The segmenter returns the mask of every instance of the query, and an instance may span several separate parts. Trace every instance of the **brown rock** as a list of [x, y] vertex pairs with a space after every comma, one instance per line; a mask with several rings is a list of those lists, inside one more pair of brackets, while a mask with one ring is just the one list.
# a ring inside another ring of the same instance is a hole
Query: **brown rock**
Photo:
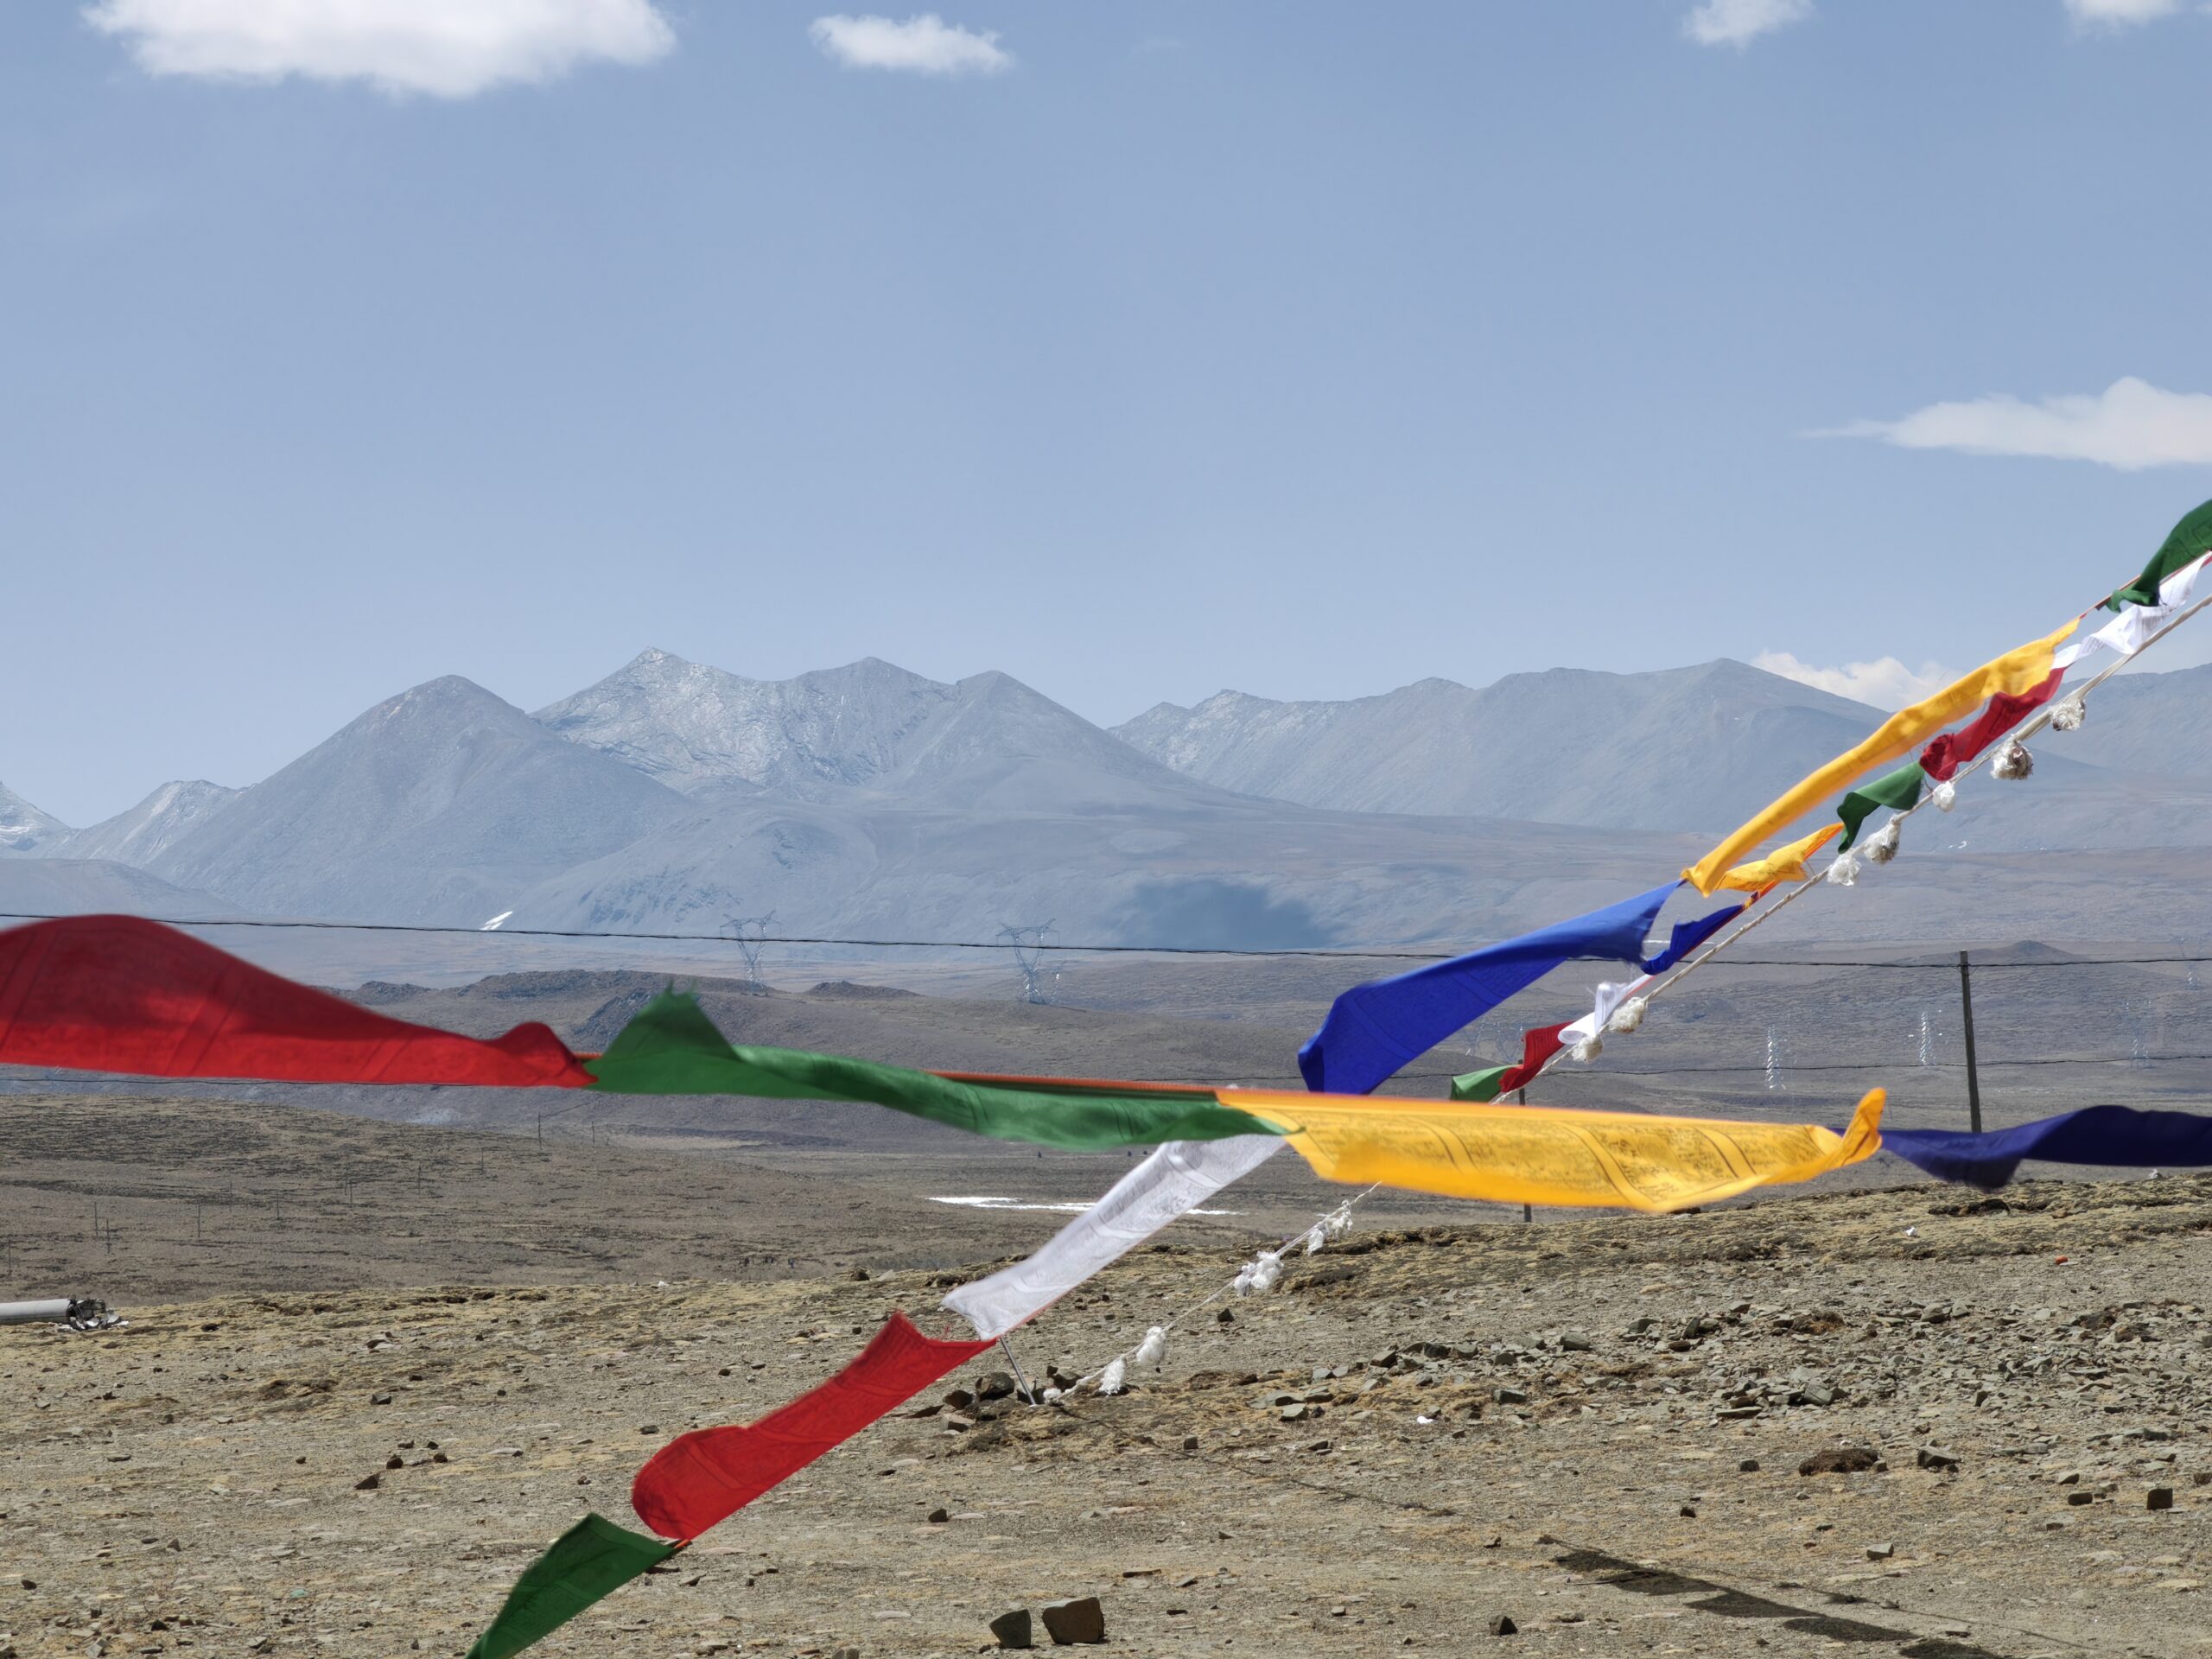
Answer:
[[1016, 1608], [991, 1620], [988, 1628], [1001, 1649], [1028, 1649], [1033, 1646], [1032, 1615], [1027, 1608]]
[[1039, 1611], [1046, 1628], [1055, 1644], [1102, 1643], [1107, 1639], [1103, 1607], [1096, 1596], [1047, 1604]]
[[1881, 1460], [1874, 1449], [1864, 1446], [1831, 1447], [1804, 1459], [1798, 1467], [1801, 1476], [1861, 1472], [1873, 1469]]
[[2148, 1491], [2146, 1505], [2147, 1509], [2153, 1511], [2170, 1510], [2173, 1507], [2174, 1495], [2171, 1487], [2154, 1487]]
[[1519, 1627], [1510, 1615], [1501, 1614], [1491, 1621], [1489, 1627], [1490, 1633], [1497, 1637], [1507, 1637], [1517, 1634]]

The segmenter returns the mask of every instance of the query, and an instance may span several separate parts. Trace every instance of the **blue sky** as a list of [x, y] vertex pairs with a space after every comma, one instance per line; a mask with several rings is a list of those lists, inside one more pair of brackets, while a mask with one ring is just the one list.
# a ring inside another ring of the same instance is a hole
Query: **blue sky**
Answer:
[[963, 3], [916, 28], [766, 0], [389, 0], [381, 38], [318, 25], [314, 0], [105, 0], [0, 8], [0, 301], [9, 318], [0, 423], [1, 643], [16, 701], [0, 736], [0, 780], [73, 823], [115, 812], [170, 776], [252, 782], [386, 694], [454, 671], [532, 708], [601, 677], [646, 645], [765, 677], [877, 654], [941, 678], [1002, 668], [1101, 722], [1230, 686], [1275, 696], [1338, 696], [1563, 664], [1632, 670], [1782, 652], [1818, 669], [1895, 656], [1891, 690], [1929, 664], [1961, 667], [2046, 629], [2123, 576], [2212, 486], [2202, 94], [2212, 16], [2163, 0], [1560, 0], [1553, 4]]

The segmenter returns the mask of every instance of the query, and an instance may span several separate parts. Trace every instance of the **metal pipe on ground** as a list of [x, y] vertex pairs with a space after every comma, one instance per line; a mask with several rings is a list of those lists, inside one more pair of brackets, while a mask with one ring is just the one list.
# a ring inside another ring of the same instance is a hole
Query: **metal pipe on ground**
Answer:
[[58, 1298], [11, 1302], [0, 1302], [0, 1326], [18, 1325], [59, 1324], [80, 1332], [107, 1328], [123, 1323], [97, 1298]]

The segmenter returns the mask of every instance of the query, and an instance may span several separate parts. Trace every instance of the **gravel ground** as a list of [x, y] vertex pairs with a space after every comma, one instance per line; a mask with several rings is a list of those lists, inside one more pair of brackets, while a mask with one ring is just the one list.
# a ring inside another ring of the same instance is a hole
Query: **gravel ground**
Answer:
[[[1951, 1187], [1825, 1194], [1681, 1217], [1360, 1232], [1295, 1266], [1272, 1296], [1200, 1310], [1125, 1396], [916, 1408], [862, 1435], [545, 1643], [546, 1655], [961, 1655], [990, 1646], [987, 1621], [1014, 1606], [1098, 1595], [1111, 1653], [1367, 1656], [1401, 1651], [1900, 1653], [1920, 1658], [2212, 1652], [2212, 1450], [2206, 1446], [2209, 1180], [2166, 1179], [2107, 1185], [2022, 1185], [1997, 1205]], [[352, 1290], [213, 1299], [137, 1311], [130, 1330], [99, 1338], [0, 1331], [0, 1655], [459, 1653], [531, 1556], [589, 1507], [626, 1521], [627, 1478], [648, 1452], [683, 1427], [751, 1418], [836, 1370], [893, 1305], [938, 1328], [933, 1305], [956, 1275], [913, 1268], [855, 1279]], [[1236, 1250], [1217, 1240], [1145, 1250], [1016, 1335], [1024, 1369], [1085, 1371], [1233, 1272]]]

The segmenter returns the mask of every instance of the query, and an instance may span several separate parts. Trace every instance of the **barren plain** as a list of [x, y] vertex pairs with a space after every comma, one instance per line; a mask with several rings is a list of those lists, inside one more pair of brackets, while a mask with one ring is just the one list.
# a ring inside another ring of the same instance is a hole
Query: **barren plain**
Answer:
[[[949, 1407], [930, 1392], [546, 1641], [545, 1655], [958, 1655], [991, 1647], [987, 1622], [1013, 1607], [1096, 1594], [1111, 1653], [1361, 1656], [1400, 1652], [1904, 1654], [1920, 1659], [2212, 1652], [2212, 1448], [2206, 1440], [2212, 1180], [2022, 1184], [1995, 1202], [1872, 1165], [1809, 1193], [1680, 1217], [1570, 1219], [1380, 1204], [1346, 1241], [1297, 1262], [1274, 1295], [1187, 1312], [1159, 1372], [1137, 1371], [1127, 1395]], [[590, 1508], [624, 1522], [627, 1478], [655, 1446], [687, 1427], [749, 1419], [829, 1376], [894, 1306], [937, 1331], [945, 1287], [1045, 1237], [1062, 1214], [945, 1205], [928, 1160], [818, 1152], [806, 1170], [648, 1147], [383, 1123], [268, 1103], [12, 1096], [0, 1104], [13, 1284], [107, 1294], [132, 1323], [105, 1336], [0, 1329], [0, 1654], [459, 1654], [531, 1557]], [[1014, 1336], [1023, 1372], [1083, 1373], [1219, 1287], [1261, 1238], [1298, 1224], [1338, 1197], [1281, 1159], [1224, 1200], [1236, 1214], [1188, 1222]], [[1118, 1160], [1049, 1158], [997, 1148], [983, 1185], [1027, 1200], [1096, 1195]], [[251, 1195], [304, 1191], [281, 1220]], [[975, 1390], [999, 1358], [947, 1383]]]

